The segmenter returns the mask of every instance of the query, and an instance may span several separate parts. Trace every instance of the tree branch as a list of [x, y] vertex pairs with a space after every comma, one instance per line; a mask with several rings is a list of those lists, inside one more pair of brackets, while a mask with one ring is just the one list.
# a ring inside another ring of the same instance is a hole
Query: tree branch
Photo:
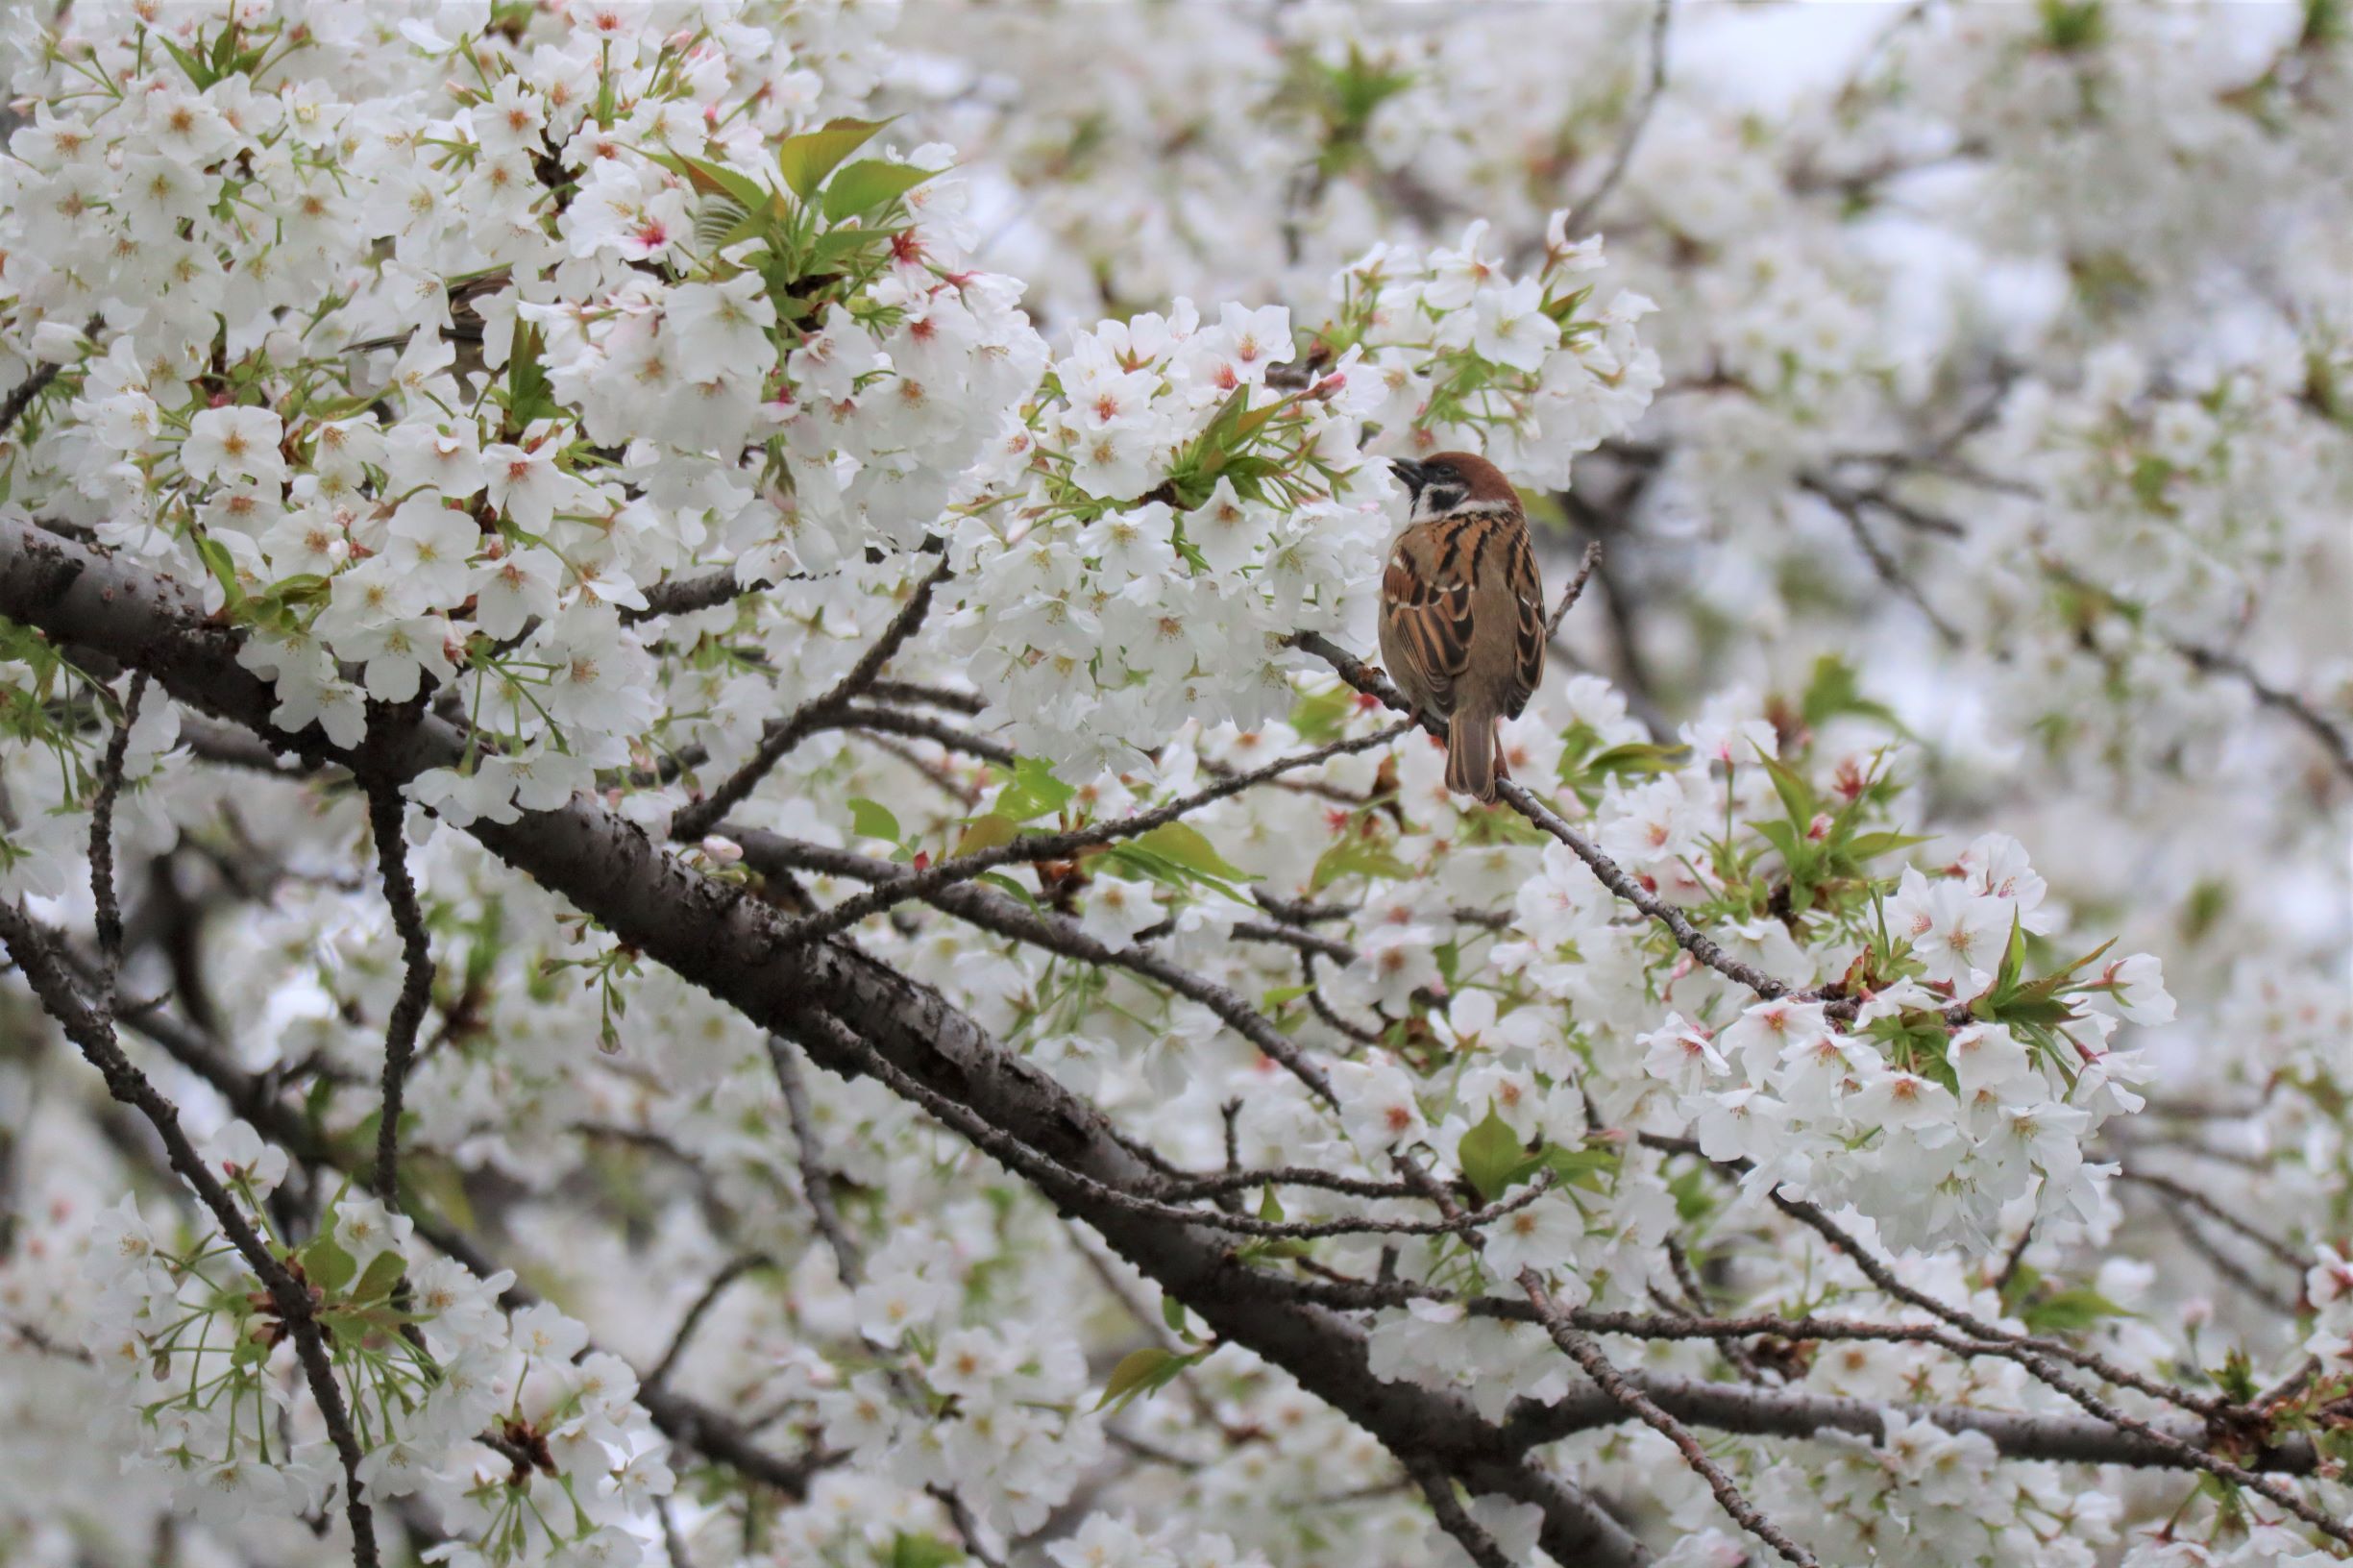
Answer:
[[1596, 187], [1573, 205], [1563, 228], [1571, 236], [1613, 192], [1627, 171], [1667, 82], [1667, 45], [1673, 0], [1654, 0], [1649, 33], [1649, 77], [1643, 95], [1621, 133], [1610, 160]]
[[950, 574], [944, 556], [915, 589], [909, 599], [839, 683], [822, 695], [803, 704], [785, 723], [765, 735], [752, 756], [703, 798], [678, 811], [674, 818], [672, 838], [683, 842], [699, 840], [729, 811], [746, 799], [780, 760], [805, 737], [870, 685], [889, 660], [919, 627], [928, 612], [935, 590]]
[[939, 862], [927, 870], [884, 882], [787, 928], [781, 939], [789, 944], [822, 941], [903, 901], [929, 898], [938, 892], [1007, 864], [1069, 859], [1083, 850], [1130, 839], [1182, 819], [1206, 806], [1296, 770], [1388, 743], [1411, 728], [1409, 720], [1385, 729], [1287, 756], [1252, 772], [1237, 774], [1156, 809], [1078, 830], [1051, 835], [1025, 835], [995, 846]]
[[263, 1241], [181, 1128], [176, 1106], [157, 1090], [122, 1051], [111, 1023], [82, 999], [47, 934], [14, 903], [0, 899], [0, 938], [45, 1010], [103, 1077], [112, 1097], [142, 1115], [162, 1140], [169, 1165], [194, 1189], [230, 1242], [263, 1286], [296, 1347], [297, 1358], [344, 1471], [345, 1513], [352, 1532], [354, 1568], [378, 1568], [380, 1559], [371, 1508], [363, 1499], [357, 1474], [362, 1456], [317, 1322], [311, 1291]]
[[1582, 1370], [1612, 1402], [1666, 1437], [1707, 1484], [1723, 1510], [1741, 1526], [1773, 1546], [1782, 1557], [1802, 1568], [1819, 1568], [1818, 1558], [1748, 1501], [1728, 1474], [1707, 1454], [1689, 1430], [1663, 1409], [1613, 1365], [1593, 1339], [1567, 1325], [1550, 1297], [1540, 1277], [1532, 1268], [1522, 1270], [1517, 1280], [1554, 1343]]
[[112, 837], [114, 811], [123, 783], [129, 739], [149, 682], [145, 672], [133, 674], [120, 716], [102, 760], [93, 804], [89, 843], [89, 857], [100, 969], [94, 1010], [101, 1018], [112, 1017], [117, 977], [123, 954], [124, 929], [115, 883]]
[[398, 1176], [401, 1119], [405, 1080], [412, 1062], [417, 1036], [431, 997], [434, 970], [427, 929], [406, 862], [403, 798], [395, 784], [370, 779], [366, 790], [371, 826], [385, 896], [403, 946], [404, 970], [402, 987], [387, 1022], [381, 1081], [381, 1098], [373, 1186], [396, 1211], [401, 1207]]

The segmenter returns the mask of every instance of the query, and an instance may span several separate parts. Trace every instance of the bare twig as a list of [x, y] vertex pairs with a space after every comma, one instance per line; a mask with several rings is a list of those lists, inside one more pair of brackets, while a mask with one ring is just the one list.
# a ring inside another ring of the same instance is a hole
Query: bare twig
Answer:
[[1509, 1556], [1483, 1527], [1472, 1519], [1456, 1494], [1454, 1478], [1435, 1462], [1423, 1462], [1411, 1467], [1411, 1478], [1427, 1499], [1440, 1527], [1458, 1543], [1478, 1568], [1516, 1568]]
[[766, 1254], [751, 1252], [734, 1258], [717, 1271], [688, 1308], [658, 1363], [642, 1381], [641, 1387], [661, 1387], [666, 1384], [706, 1316], [728, 1287], [748, 1272], [771, 1265], [772, 1261]]
[[1918, 609], [1948, 647], [1958, 647], [1963, 640], [1961, 632], [1936, 609], [1917, 584], [1871, 530], [1862, 515], [1862, 500], [1851, 492], [1808, 475], [1801, 478], [1800, 485], [1822, 499], [1843, 522], [1879, 578]]
[[[1337, 1103], [1327, 1073], [1306, 1050], [1232, 989], [1182, 968], [1143, 946], [1112, 947], [1086, 933], [1068, 917], [1035, 913], [993, 888], [962, 881], [931, 893], [925, 901], [969, 923], [1088, 963], [1123, 968], [1201, 1004], [1329, 1104]], [[728, 826], [722, 830], [742, 848], [746, 865], [771, 877], [795, 870], [830, 872], [879, 885], [910, 880], [918, 874], [901, 866], [758, 830]]]
[[683, 843], [698, 840], [753, 791], [782, 758], [805, 737], [870, 685], [887, 663], [919, 629], [928, 612], [936, 589], [950, 574], [944, 556], [916, 588], [880, 635], [833, 688], [799, 707], [788, 720], [765, 736], [751, 757], [704, 797], [681, 809], [674, 815], [672, 837]]
[[382, 1103], [378, 1133], [374, 1187], [395, 1210], [401, 1207], [398, 1180], [400, 1126], [406, 1077], [413, 1059], [417, 1036], [431, 997], [434, 970], [427, 929], [405, 856], [404, 805], [397, 785], [371, 780], [367, 792], [371, 826], [385, 895], [403, 947], [404, 970], [402, 987], [387, 1022], [381, 1083]]
[[146, 673], [135, 673], [125, 697], [122, 713], [103, 757], [92, 807], [89, 856], [100, 969], [94, 1007], [100, 1017], [111, 1017], [124, 942], [124, 929], [115, 883], [112, 834], [115, 806], [123, 785], [128, 745], [149, 681]]
[[2301, 1251], [2249, 1221], [2228, 1212], [2204, 1191], [2170, 1176], [2125, 1166], [2119, 1169], [2118, 1178], [2161, 1192], [2211, 1217], [2229, 1230], [2259, 1246], [2300, 1276], [2313, 1262], [2310, 1251]]
[[141, 1114], [161, 1139], [170, 1167], [193, 1188], [227, 1238], [265, 1288], [296, 1348], [297, 1357], [344, 1472], [345, 1512], [352, 1532], [355, 1568], [378, 1568], [380, 1557], [371, 1508], [362, 1497], [357, 1472], [363, 1458], [327, 1352], [310, 1293], [257, 1232], [181, 1127], [177, 1109], [123, 1053], [110, 1020], [93, 1011], [77, 991], [48, 934], [12, 902], [0, 901], [0, 938], [44, 1008], [105, 1080], [112, 1097]]
[[901, 902], [929, 898], [942, 890], [1010, 863], [1067, 859], [1084, 850], [1130, 839], [1189, 815], [1203, 807], [1300, 769], [1388, 743], [1411, 727], [1408, 722], [1286, 757], [1258, 770], [1227, 778], [1150, 811], [1062, 834], [1023, 836], [993, 847], [942, 861], [927, 870], [889, 881], [786, 927], [778, 940], [787, 946], [824, 940]]
[[2288, 717], [2310, 733], [2327, 754], [2338, 772], [2353, 779], [2353, 741], [2300, 696], [2267, 682], [2244, 660], [2234, 654], [2167, 636], [2166, 645], [2199, 672], [2227, 674], [2242, 682], [2259, 703]]
[[[1601, 543], [1597, 540], [1588, 543], [1578, 570], [1567, 586], [1546, 627], [1546, 638], [1548, 642], [1558, 635], [1559, 629], [1569, 612], [1581, 599], [1588, 581], [1601, 564], [1603, 551]], [[1667, 0], [1660, 0], [1659, 12], [1664, 15]]]
[[[1729, 955], [1679, 911], [1635, 883], [1612, 859], [1579, 833], [1515, 780], [1498, 780], [1498, 792], [1525, 818], [1567, 845], [1609, 891], [1664, 926], [1680, 946], [1702, 962], [1769, 1000], [1791, 992], [1790, 986]], [[1350, 686], [1376, 697], [1396, 711], [1410, 712], [1410, 706], [1386, 677], [1353, 656], [1321, 634], [1296, 633], [1290, 640], [1299, 649], [1326, 661]], [[1437, 720], [1426, 718], [1422, 722], [1433, 735], [1444, 732]]]
[[1667, 45], [1673, 0], [1654, 0], [1648, 37], [1649, 75], [1642, 96], [1623, 129], [1603, 177], [1594, 189], [1574, 204], [1563, 226], [1571, 238], [1612, 193], [1625, 175], [1667, 82]]
[[[56, 379], [64, 367], [61, 362], [49, 361], [41, 364], [0, 402], [0, 435], [6, 435], [29, 406]], [[104, 314], [93, 314], [85, 325], [84, 335], [93, 338], [105, 326]]]
[[803, 1190], [817, 1227], [834, 1255], [837, 1273], [845, 1286], [854, 1289], [860, 1282], [863, 1268], [860, 1249], [843, 1222], [831, 1192], [831, 1175], [822, 1163], [806, 1086], [790, 1043], [772, 1034], [767, 1042], [773, 1072], [786, 1102]]
[[[842, 1220], [831, 1192], [832, 1175], [824, 1166], [806, 1087], [796, 1057], [796, 1046], [772, 1033], [767, 1042], [772, 1069], [788, 1109], [804, 1192], [816, 1223], [834, 1256], [837, 1275], [845, 1288], [855, 1290], [864, 1279], [860, 1250]], [[1002, 1568], [997, 1559], [985, 1548], [978, 1520], [955, 1487], [935, 1483], [925, 1489], [945, 1507], [968, 1552], [991, 1568]], [[919, 1414], [930, 1414], [921, 1391], [902, 1366], [886, 1365], [886, 1377], [899, 1402]], [[881, 1358], [885, 1348], [869, 1338], [869, 1349]]]
[[1689, 1428], [1665, 1411], [1610, 1362], [1594, 1339], [1571, 1327], [1552, 1301], [1540, 1276], [1532, 1268], [1521, 1271], [1517, 1282], [1534, 1308], [1550, 1338], [1613, 1401], [1668, 1439], [1681, 1454], [1686, 1463], [1703, 1479], [1725, 1512], [1751, 1532], [1771, 1544], [1784, 1559], [1802, 1568], [1818, 1568], [1818, 1558], [1747, 1500], [1730, 1478], [1708, 1455]]

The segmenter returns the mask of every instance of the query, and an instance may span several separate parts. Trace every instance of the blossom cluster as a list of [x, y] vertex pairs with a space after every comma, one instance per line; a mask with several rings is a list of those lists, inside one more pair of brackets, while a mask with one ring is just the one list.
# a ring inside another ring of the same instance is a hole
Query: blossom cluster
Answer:
[[[587, 1329], [545, 1303], [508, 1313], [498, 1303], [512, 1274], [478, 1280], [452, 1259], [408, 1260], [412, 1221], [348, 1190], [331, 1209], [331, 1225], [286, 1254], [331, 1359], [344, 1413], [362, 1455], [353, 1475], [362, 1498], [380, 1507], [409, 1497], [431, 1505], [453, 1533], [452, 1560], [478, 1564], [542, 1559], [553, 1552], [578, 1562], [628, 1562], [638, 1549], [628, 1528], [674, 1484], [667, 1443], [635, 1402], [637, 1375], [614, 1355], [587, 1352]], [[129, 1196], [96, 1217], [82, 1266], [90, 1307], [80, 1324], [81, 1342], [132, 1413], [139, 1459], [167, 1477], [181, 1505], [209, 1525], [320, 1510], [343, 1481], [331, 1432], [294, 1341], [297, 1333], [229, 1237], [216, 1227], [185, 1240], [154, 1227]], [[223, 1173], [245, 1224], [275, 1243], [267, 1201], [288, 1173], [287, 1156], [241, 1121], [228, 1124], [202, 1152]]]

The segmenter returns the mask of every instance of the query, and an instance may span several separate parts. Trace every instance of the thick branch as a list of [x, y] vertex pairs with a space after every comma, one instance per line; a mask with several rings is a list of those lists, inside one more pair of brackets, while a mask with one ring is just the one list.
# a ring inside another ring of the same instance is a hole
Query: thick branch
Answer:
[[[2172, 1444], [2194, 1442], [2200, 1430], [2182, 1422], [2159, 1429], [2172, 1443], [2146, 1440], [2096, 1418], [2054, 1412], [2003, 1411], [1960, 1406], [1894, 1405], [1792, 1387], [1773, 1388], [1629, 1371], [1623, 1374], [1667, 1413], [1688, 1423], [1728, 1433], [1800, 1439], [1833, 1431], [1875, 1439], [1884, 1438], [1890, 1415], [1908, 1421], [1924, 1420], [1949, 1433], [1976, 1432], [1986, 1435], [2003, 1456], [2019, 1459], [2197, 1470]], [[1517, 1440], [1539, 1444], [1629, 1419], [1626, 1409], [1597, 1386], [1544, 1407], [1520, 1406], [1507, 1428]], [[2318, 1458], [2308, 1435], [2293, 1433], [2247, 1458], [2250, 1467], [2276, 1474], [2312, 1474]]]

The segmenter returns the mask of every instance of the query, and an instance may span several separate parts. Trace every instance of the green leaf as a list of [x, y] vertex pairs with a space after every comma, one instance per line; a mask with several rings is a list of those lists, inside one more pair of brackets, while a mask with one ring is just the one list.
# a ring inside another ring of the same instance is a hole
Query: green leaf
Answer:
[[1630, 743], [1607, 748], [1586, 761], [1580, 772], [1585, 774], [1600, 777], [1662, 773], [1675, 771], [1687, 747], [1642, 743]]
[[404, 1273], [404, 1259], [398, 1251], [386, 1251], [374, 1258], [351, 1290], [351, 1300], [365, 1303], [389, 1299]]
[[2134, 1315], [2096, 1291], [2086, 1287], [2075, 1287], [2061, 1290], [2026, 1303], [2019, 1314], [2030, 1331], [2065, 1333], [2085, 1330], [2105, 1318]]
[[1016, 899], [1033, 914], [1042, 913], [1031, 892], [1010, 877], [1001, 872], [992, 870], [983, 872], [975, 880], [992, 885]]
[[847, 803], [851, 813], [853, 831], [862, 837], [881, 839], [894, 844], [901, 843], [903, 836], [897, 820], [888, 809], [866, 797], [852, 797]]
[[334, 1239], [331, 1232], [321, 1232], [297, 1254], [307, 1281], [331, 1296], [339, 1295], [356, 1273], [356, 1262]]
[[1462, 1137], [1458, 1152], [1458, 1162], [1463, 1174], [1488, 1202], [1493, 1202], [1533, 1164], [1519, 1137], [1491, 1106], [1485, 1117]]
[[1195, 1356], [1181, 1355], [1157, 1347], [1148, 1347], [1130, 1353], [1114, 1367], [1095, 1409], [1119, 1409], [1136, 1398], [1157, 1391], [1193, 1363]]
[[846, 263], [869, 253], [879, 255], [894, 237], [908, 231], [903, 226], [893, 228], [846, 228], [820, 234], [810, 243], [808, 272], [813, 276], [838, 270]]
[[966, 1555], [962, 1550], [929, 1533], [912, 1534], [900, 1531], [895, 1533], [887, 1568], [942, 1568], [966, 1560]]
[[887, 125], [889, 121], [865, 121], [844, 118], [831, 121], [821, 129], [789, 137], [777, 147], [777, 165], [788, 186], [805, 202], [811, 198], [827, 175]]
[[942, 172], [907, 164], [865, 159], [841, 169], [825, 188], [821, 210], [831, 223], [879, 208]]
[[1058, 779], [1047, 763], [1035, 757], [1017, 758], [1010, 779], [1000, 792], [992, 810], [1012, 821], [1019, 823], [1061, 811], [1076, 795], [1076, 790]]
[[1541, 1156], [1541, 1165], [1552, 1170], [1567, 1185], [1597, 1191], [1605, 1189], [1620, 1168], [1623, 1157], [1618, 1149], [1605, 1145], [1571, 1147], [1548, 1144]]
[[1910, 835], [1887, 831], [1880, 831], [1856, 836], [1843, 845], [1843, 854], [1859, 865], [1881, 855], [1927, 842], [1931, 836]]
[[1874, 720], [1899, 734], [1908, 733], [1892, 709], [1862, 695], [1857, 672], [1838, 656], [1832, 654], [1817, 658], [1808, 686], [1801, 700], [1801, 710], [1807, 728], [1818, 729], [1834, 717], [1852, 716]]
[[149, 37], [162, 47], [179, 65], [194, 86], [201, 92], [220, 80], [219, 73], [161, 35], [150, 33]]
[[1202, 875], [1227, 881], [1246, 881], [1249, 874], [1223, 860], [1212, 843], [1198, 830], [1182, 821], [1170, 821], [1139, 836], [1130, 843]]
[[225, 546], [207, 535], [200, 534], [193, 541], [202, 561], [224, 590], [226, 605], [233, 606], [239, 604], [245, 597], [237, 578], [233, 559]]
[[508, 430], [518, 435], [536, 419], [554, 416], [560, 411], [543, 364], [544, 336], [537, 325], [518, 320], [510, 351], [505, 402]]
[[1791, 821], [1802, 834], [1809, 826], [1817, 811], [1817, 798], [1811, 785], [1800, 774], [1777, 759], [1759, 754]]
[[1271, 988], [1262, 992], [1260, 1005], [1262, 1010], [1269, 1012], [1277, 1011], [1288, 1003], [1304, 996], [1316, 988], [1305, 984]]
[[1311, 878], [1311, 891], [1320, 891], [1341, 877], [1354, 874], [1394, 881], [1411, 880], [1415, 874], [1412, 869], [1396, 858], [1384, 845], [1351, 835], [1329, 848], [1317, 860]]
[[1000, 846], [1018, 837], [1018, 826], [1014, 821], [1000, 813], [991, 812], [968, 821], [959, 836], [953, 853], [960, 857]]
[[1164, 1321], [1171, 1332], [1189, 1339], [1191, 1336], [1187, 1327], [1187, 1311], [1184, 1302], [1173, 1294], [1164, 1294], [1163, 1298], [1163, 1313]]
[[686, 179], [698, 193], [724, 195], [748, 213], [765, 210], [772, 200], [772, 193], [757, 181], [738, 171], [709, 160], [674, 153], [649, 153], [651, 160]]
[[1356, 693], [1344, 686], [1336, 686], [1327, 691], [1303, 696], [1296, 700], [1287, 722], [1300, 737], [1313, 746], [1326, 745], [1339, 738], [1346, 720], [1355, 705]]
[[1689, 1227], [1714, 1211], [1717, 1201], [1714, 1174], [1709, 1168], [1694, 1164], [1680, 1170], [1666, 1184], [1676, 1202], [1679, 1222]]
[[2025, 943], [2022, 916], [2014, 909], [2013, 928], [1990, 993], [1998, 1001], [2006, 999], [2015, 993], [2018, 989], [2025, 959]]

